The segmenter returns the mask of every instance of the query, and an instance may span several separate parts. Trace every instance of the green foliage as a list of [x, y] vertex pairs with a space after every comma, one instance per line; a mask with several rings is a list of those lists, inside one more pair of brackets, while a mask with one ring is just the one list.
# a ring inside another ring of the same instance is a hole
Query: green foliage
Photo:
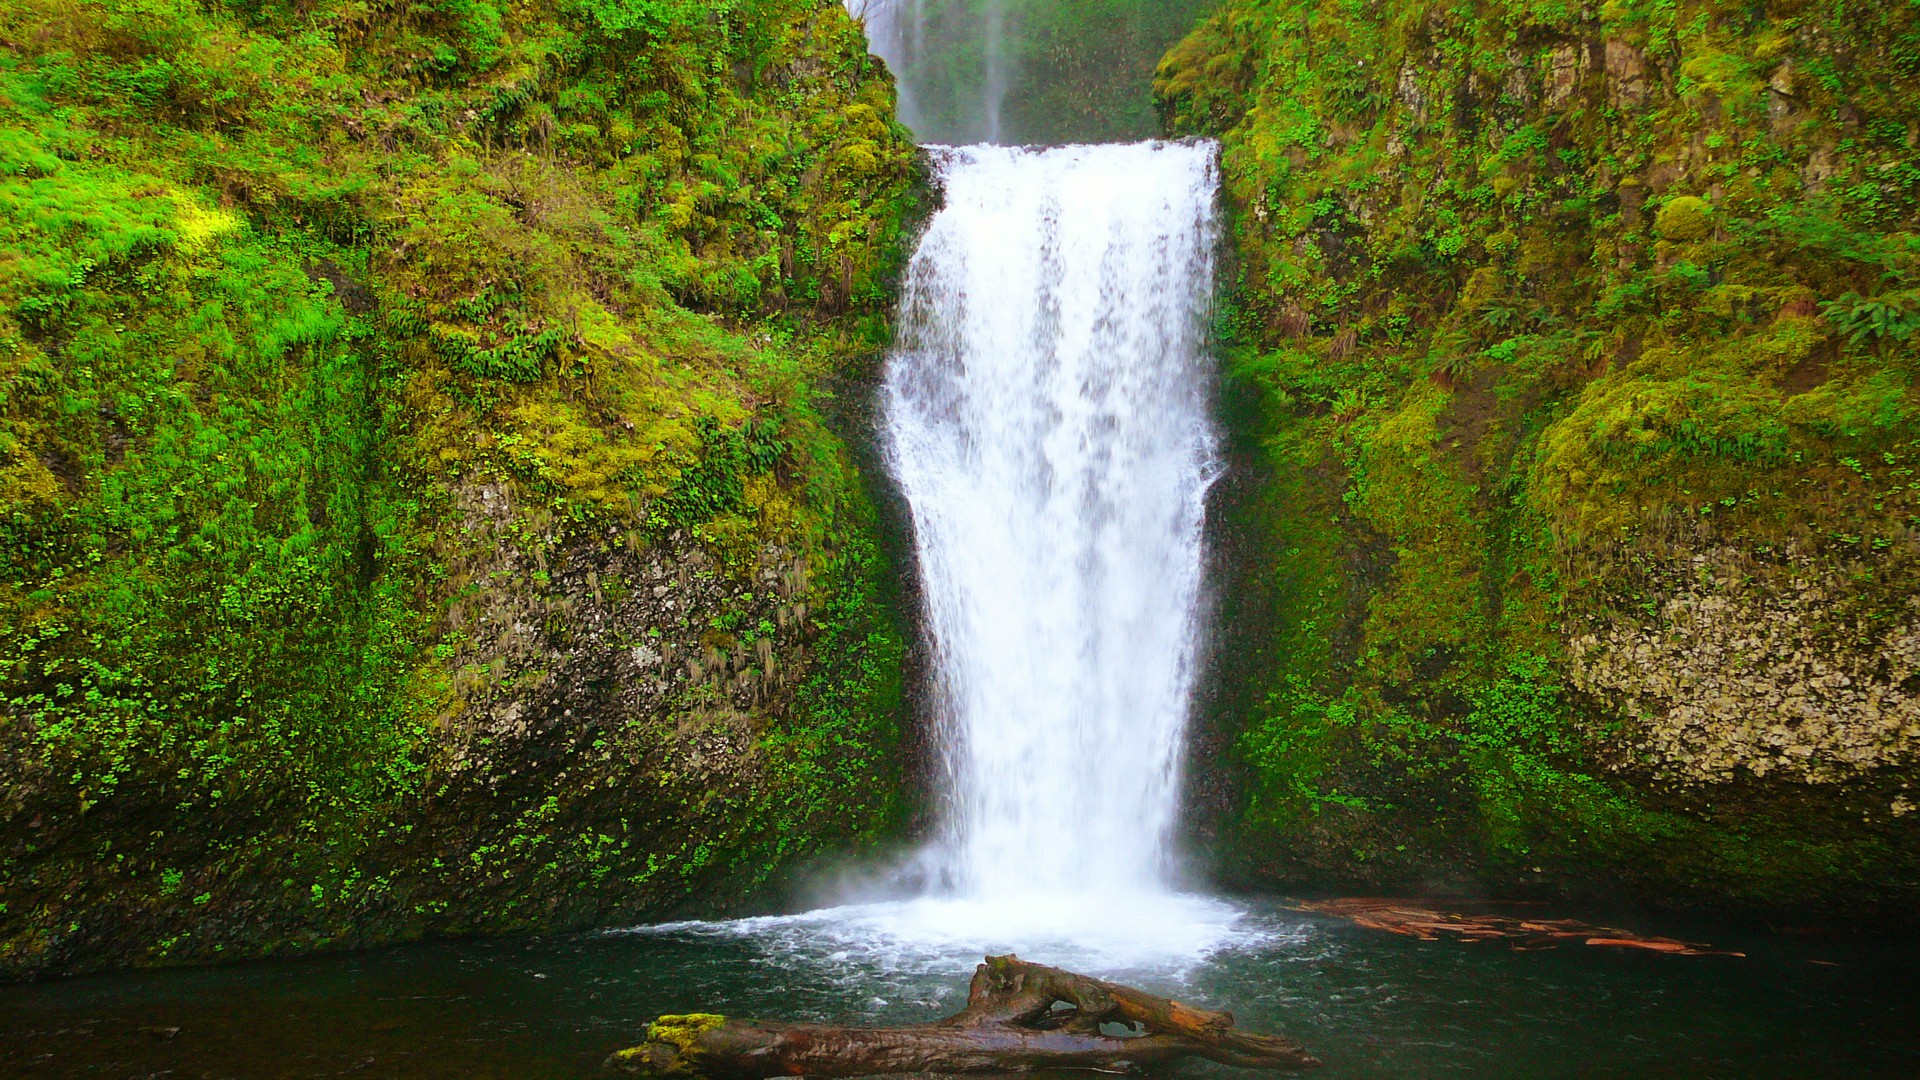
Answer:
[[[796, 731], [777, 753], [820, 763], [779, 773], [751, 798], [674, 802], [660, 745], [625, 760], [644, 830], [550, 775], [475, 812], [457, 780], [495, 748], [471, 739], [472, 711], [541, 674], [457, 667], [476, 605], [543, 602], [551, 574], [473, 582], [468, 501], [480, 489], [511, 498], [502, 534], [529, 559], [622, 537], [640, 547], [680, 531], [719, 553], [725, 575], [774, 548], [827, 565], [863, 547], [859, 484], [813, 412], [814, 392], [880, 336], [918, 190], [911, 146], [891, 118], [892, 90], [842, 9], [805, 0], [584, 0], [516, 5], [464, 0], [402, 5], [11, 0], [0, 9], [0, 720], [12, 822], [0, 845], [0, 891], [41, 898], [0, 911], [0, 965], [21, 972], [142, 958], [160, 961], [597, 917], [555, 899], [664, 859], [684, 870], [677, 883], [608, 894], [631, 913], [768, 872], [800, 848], [733, 844], [760, 798], [809, 804], [822, 836], [869, 835], [892, 819], [885, 805], [833, 802], [827, 791], [854, 784], [882, 790], [893, 767], [892, 612], [863, 569], [821, 579], [809, 601], [863, 628], [865, 667], [828, 677], [844, 696], [831, 755]], [[484, 871], [538, 883], [509, 903], [449, 884]], [[590, 741], [560, 754], [579, 778], [612, 767]], [[566, 619], [547, 617], [540, 632], [565, 639]]]
[[735, 6], [731, 1], [716, 5], [697, 3], [692, 0], [582, 0], [580, 7], [591, 16], [599, 28], [608, 34], [617, 35], [637, 30], [650, 37], [659, 37], [690, 26], [696, 18], [711, 10], [723, 19]]
[[[1913, 185], [1920, 69], [1906, 62], [1920, 25], [1915, 5], [1733, 5], [1706, 0], [1579, 6], [1555, 3], [1353, 5], [1342, 0], [1231, 0], [1161, 61], [1155, 94], [1171, 131], [1220, 136], [1234, 258], [1222, 323], [1232, 432], [1262, 469], [1261, 489], [1233, 506], [1227, 534], [1250, 539], [1222, 602], [1229, 701], [1215, 722], [1238, 733], [1245, 788], [1230, 834], [1237, 864], [1249, 874], [1356, 878], [1396, 885], [1469, 874], [1488, 887], [1600, 888], [1615, 877], [1650, 896], [1775, 904], [1912, 898], [1883, 871], [1920, 850], [1913, 830], [1869, 831], [1854, 810], [1900, 779], [1884, 768], [1842, 795], [1785, 788], [1670, 791], [1636, 770], [1618, 707], [1570, 688], [1568, 639], [1613, 620], [1645, 617], [1644, 567], [1717, 549], [1795, 555], [1807, 571], [1855, 581], [1862, 598], [1912, 592], [1910, 512], [1900, 480], [1854, 474], [1843, 462], [1902, 461], [1920, 401], [1919, 305], [1908, 285], [1920, 271], [1920, 189]], [[1850, 561], [1862, 545], [1886, 555], [1869, 570]]]
[[694, 464], [681, 472], [673, 487], [653, 505], [650, 523], [658, 527], [688, 527], [727, 514], [738, 513], [746, 508], [744, 478], [768, 474], [791, 447], [781, 436], [779, 418], [751, 420], [740, 427], [723, 431], [711, 418], [703, 418], [694, 425], [702, 445]]
[[1920, 327], [1920, 290], [1903, 290], [1867, 298], [1851, 292], [1822, 305], [1826, 316], [1840, 334], [1845, 335], [1850, 344], [1858, 346], [1870, 341], [1902, 343], [1908, 341]]
[[1663, 204], [1656, 217], [1654, 227], [1660, 238], [1672, 241], [1699, 241], [1707, 238], [1712, 229], [1712, 205], [1698, 196], [1679, 196]]

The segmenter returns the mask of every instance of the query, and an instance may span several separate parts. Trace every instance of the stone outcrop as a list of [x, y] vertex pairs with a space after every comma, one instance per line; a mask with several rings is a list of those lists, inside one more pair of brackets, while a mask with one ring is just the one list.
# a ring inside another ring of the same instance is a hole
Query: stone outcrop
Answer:
[[1789, 562], [1782, 572], [1760, 580], [1745, 576], [1732, 552], [1702, 552], [1663, 574], [1667, 586], [1650, 618], [1621, 617], [1569, 641], [1569, 685], [1593, 697], [1601, 716], [1618, 717], [1620, 725], [1596, 734], [1610, 768], [1685, 785], [1725, 783], [1743, 772], [1751, 777], [1832, 785], [1876, 771], [1910, 767], [1920, 746], [1920, 597], [1907, 597], [1906, 610], [1876, 620], [1846, 609], [1858, 586], [1844, 574], [1827, 572], [1808, 559]]
[[554, 931], [756, 904], [813, 860], [872, 850], [905, 825], [904, 621], [877, 488], [859, 466], [861, 435], [822, 415], [867, 398], [923, 188], [911, 139], [893, 120], [894, 84], [839, 3], [366, 6], [319, 0], [292, 6], [0, 5], [0, 502], [0, 978], [289, 954], [446, 935]]

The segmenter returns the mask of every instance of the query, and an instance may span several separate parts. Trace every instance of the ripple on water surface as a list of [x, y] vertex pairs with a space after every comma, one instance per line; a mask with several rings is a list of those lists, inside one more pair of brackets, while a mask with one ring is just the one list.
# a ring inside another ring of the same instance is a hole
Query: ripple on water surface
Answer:
[[[1758, 935], [1715, 924], [1635, 925], [1746, 952], [1746, 958], [1669, 956], [1571, 946], [1545, 952], [1400, 938], [1273, 904], [1175, 896], [1120, 902], [1007, 901], [1004, 909], [928, 900], [857, 905], [793, 916], [663, 926], [561, 938], [440, 943], [315, 959], [106, 976], [0, 989], [0, 1077], [296, 1078], [353, 1075], [422, 1080], [565, 1080], [593, 1077], [607, 1052], [634, 1041], [654, 1014], [703, 1010], [779, 1019], [898, 1023], [945, 1016], [964, 1002], [966, 975], [982, 953], [1003, 951], [1118, 978], [1200, 1004], [1231, 1009], [1245, 1026], [1298, 1036], [1328, 1062], [1324, 1080], [1438, 1078], [1920, 1078], [1920, 955], [1908, 941]], [[1179, 1075], [1223, 1079], [1230, 1074], [1204, 1067]]]
[[635, 928], [623, 933], [687, 938], [723, 938], [749, 942], [780, 962], [817, 968], [824, 976], [852, 981], [882, 977], [968, 975], [983, 955], [1009, 953], [1091, 974], [1182, 976], [1220, 951], [1268, 943], [1287, 933], [1270, 920], [1255, 919], [1239, 906], [1220, 899], [1190, 894], [1143, 893], [1134, 895], [1014, 895], [983, 899], [926, 897], [841, 906], [796, 914], [714, 922], [682, 922]]

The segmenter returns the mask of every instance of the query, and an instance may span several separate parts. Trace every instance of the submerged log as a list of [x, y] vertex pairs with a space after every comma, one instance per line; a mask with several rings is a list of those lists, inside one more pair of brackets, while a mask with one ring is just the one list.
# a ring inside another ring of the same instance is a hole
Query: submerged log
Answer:
[[[1743, 957], [1744, 953], [1716, 950], [1708, 945], [1587, 923], [1576, 919], [1528, 917], [1496, 911], [1443, 910], [1417, 901], [1363, 897], [1312, 901], [1292, 905], [1294, 910], [1342, 917], [1362, 927], [1430, 941], [1445, 939], [1469, 941], [1508, 940], [1515, 949], [1531, 951], [1577, 942], [1596, 947], [1636, 949], [1671, 955]], [[1530, 906], [1523, 904], [1490, 902], [1482, 907]]]
[[1231, 1013], [1199, 1009], [1124, 986], [1005, 956], [989, 958], [975, 970], [965, 1009], [949, 1018], [925, 1024], [880, 1028], [774, 1023], [702, 1014], [657, 1017], [644, 1043], [611, 1055], [606, 1064], [616, 1070], [651, 1077], [705, 1077], [714, 1080], [755, 1080], [784, 1076], [843, 1077], [907, 1073], [1001, 1073], [1043, 1069], [1077, 1069], [1125, 1073], [1193, 1056], [1253, 1070], [1311, 1069], [1321, 1063], [1291, 1039], [1236, 1030]]

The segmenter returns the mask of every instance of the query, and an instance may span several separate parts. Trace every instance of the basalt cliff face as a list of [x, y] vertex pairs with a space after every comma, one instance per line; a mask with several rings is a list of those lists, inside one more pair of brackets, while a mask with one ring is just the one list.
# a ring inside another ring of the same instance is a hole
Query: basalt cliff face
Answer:
[[920, 186], [911, 138], [892, 121], [893, 85], [840, 5], [821, 0], [224, 4], [13, 0], [0, 6], [0, 881], [0, 976], [271, 954], [433, 935], [600, 925], [751, 894], [804, 856], [871, 845], [902, 820], [901, 621], [874, 493], [847, 443], [826, 424], [872, 375]]
[[1221, 136], [1236, 269], [1225, 287], [1226, 407], [1237, 463], [1215, 506], [1223, 571], [1215, 671], [1201, 748], [1233, 764], [1197, 782], [1205, 828], [1238, 878], [1568, 893], [1771, 911], [1912, 913], [1920, 883], [1920, 392], [1920, 7], [1806, 2], [1496, 2], [1472, 4], [1232, 0], [1162, 61], [1155, 88], [1171, 129]]

